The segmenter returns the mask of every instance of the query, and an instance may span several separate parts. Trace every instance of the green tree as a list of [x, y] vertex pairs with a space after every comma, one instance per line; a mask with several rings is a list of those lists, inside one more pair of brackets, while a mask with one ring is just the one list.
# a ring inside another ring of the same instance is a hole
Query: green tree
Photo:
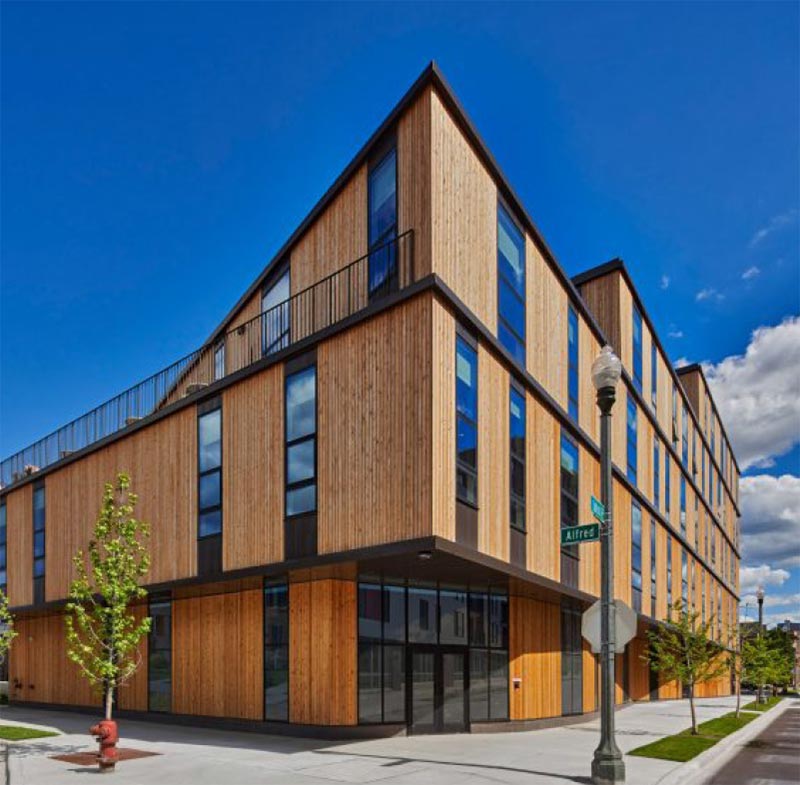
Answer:
[[695, 704], [695, 691], [697, 686], [718, 678], [726, 672], [728, 665], [721, 646], [712, 640], [709, 633], [714, 623], [713, 617], [704, 623], [699, 623], [700, 613], [686, 609], [680, 600], [673, 604], [670, 621], [659, 624], [655, 629], [648, 631], [648, 646], [644, 658], [652, 668], [667, 680], [677, 680], [688, 689], [691, 715], [692, 734], [698, 734]]
[[141, 655], [138, 649], [139, 640], [150, 631], [151, 618], [137, 619], [130, 604], [146, 596], [146, 590], [139, 584], [149, 571], [150, 558], [145, 544], [149, 536], [149, 525], [133, 517], [138, 497], [130, 491], [130, 478], [121, 472], [114, 483], [106, 483], [101, 507], [87, 551], [80, 549], [73, 558], [77, 577], [72, 581], [65, 619], [68, 658], [78, 666], [82, 674], [104, 698], [105, 718], [111, 719], [115, 691], [130, 679], [141, 663]]
[[9, 609], [7, 595], [0, 589], [0, 663], [4, 662], [11, 644], [17, 633], [14, 628], [14, 618]]
[[784, 630], [777, 627], [765, 633], [769, 648], [772, 654], [771, 659], [771, 667], [769, 677], [769, 682], [773, 687], [773, 691], [776, 695], [778, 688], [786, 689], [792, 681], [794, 658], [794, 650], [791, 638]]
[[769, 682], [773, 668], [771, 660], [772, 654], [767, 636], [759, 634], [745, 639], [742, 645], [742, 672], [744, 680], [756, 685], [760, 702], [764, 686]]
[[735, 716], [739, 719], [741, 707], [741, 686], [744, 675], [742, 650], [743, 644], [738, 623], [728, 627], [727, 637], [729, 649], [728, 656], [728, 665], [734, 678], [736, 693], [736, 701]]

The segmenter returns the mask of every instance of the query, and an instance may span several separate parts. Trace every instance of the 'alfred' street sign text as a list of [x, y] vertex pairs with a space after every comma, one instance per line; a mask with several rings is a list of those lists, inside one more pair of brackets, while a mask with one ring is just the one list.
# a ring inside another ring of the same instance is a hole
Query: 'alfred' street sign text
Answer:
[[599, 540], [599, 523], [591, 523], [585, 525], [566, 527], [561, 529], [561, 544], [566, 545], [577, 544], [585, 542], [590, 542]]

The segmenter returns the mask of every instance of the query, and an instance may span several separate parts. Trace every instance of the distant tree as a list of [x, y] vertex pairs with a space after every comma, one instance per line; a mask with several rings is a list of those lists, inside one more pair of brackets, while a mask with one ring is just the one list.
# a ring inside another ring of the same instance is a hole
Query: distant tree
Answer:
[[680, 600], [673, 604], [670, 621], [660, 623], [655, 629], [648, 632], [648, 645], [644, 658], [653, 670], [659, 673], [668, 681], [677, 680], [688, 689], [691, 718], [691, 733], [698, 734], [695, 702], [695, 692], [697, 686], [717, 679], [726, 672], [728, 665], [723, 648], [711, 638], [710, 633], [714, 623], [713, 617], [704, 623], [699, 621], [700, 613], [687, 609]]
[[742, 649], [743, 643], [739, 625], [735, 624], [728, 628], [727, 636], [729, 649], [728, 654], [728, 664], [734, 679], [736, 694], [736, 701], [735, 716], [739, 719], [741, 706], [741, 687], [744, 676]]
[[773, 687], [773, 693], [777, 694], [779, 688], [786, 690], [792, 680], [794, 661], [794, 649], [790, 635], [783, 630], [777, 627], [764, 633], [771, 653], [771, 667], [769, 677], [769, 682]]
[[745, 680], [756, 685], [758, 692], [757, 700], [761, 700], [764, 686], [769, 682], [773, 667], [771, 661], [772, 654], [767, 637], [761, 634], [745, 638], [742, 645], [742, 673]]
[[12, 642], [17, 635], [17, 633], [14, 628], [14, 618], [9, 609], [7, 595], [0, 589], [0, 663], [4, 662]]
[[72, 581], [65, 619], [68, 658], [77, 665], [83, 675], [104, 698], [105, 719], [111, 720], [115, 691], [131, 678], [142, 662], [138, 646], [140, 639], [150, 631], [151, 618], [137, 619], [131, 607], [131, 603], [146, 596], [146, 590], [139, 584], [149, 571], [150, 559], [145, 543], [149, 535], [149, 525], [133, 517], [138, 497], [130, 491], [130, 478], [125, 474], [119, 473], [114, 484], [106, 483], [101, 508], [87, 550], [79, 549], [73, 559], [77, 577]]

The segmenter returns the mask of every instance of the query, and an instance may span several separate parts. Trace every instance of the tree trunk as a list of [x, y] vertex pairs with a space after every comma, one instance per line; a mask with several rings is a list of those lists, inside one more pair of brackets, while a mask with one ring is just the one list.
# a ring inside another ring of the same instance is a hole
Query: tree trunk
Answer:
[[113, 688], [111, 685], [107, 685], [106, 689], [105, 700], [105, 720], [112, 720], [113, 692]]
[[741, 676], [737, 675], [735, 678], [736, 682], [736, 702], [735, 717], [738, 719], [740, 716], [741, 692]]
[[692, 731], [692, 735], [697, 735], [698, 731], [694, 698], [694, 684], [690, 682], [689, 696], [691, 716]]

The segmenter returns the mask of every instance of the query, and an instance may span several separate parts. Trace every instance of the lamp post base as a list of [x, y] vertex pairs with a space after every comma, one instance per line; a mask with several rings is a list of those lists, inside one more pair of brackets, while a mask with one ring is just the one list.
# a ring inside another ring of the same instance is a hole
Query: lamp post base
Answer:
[[596, 753], [593, 759], [591, 768], [593, 785], [614, 785], [625, 781], [625, 765], [620, 754], [610, 754]]

